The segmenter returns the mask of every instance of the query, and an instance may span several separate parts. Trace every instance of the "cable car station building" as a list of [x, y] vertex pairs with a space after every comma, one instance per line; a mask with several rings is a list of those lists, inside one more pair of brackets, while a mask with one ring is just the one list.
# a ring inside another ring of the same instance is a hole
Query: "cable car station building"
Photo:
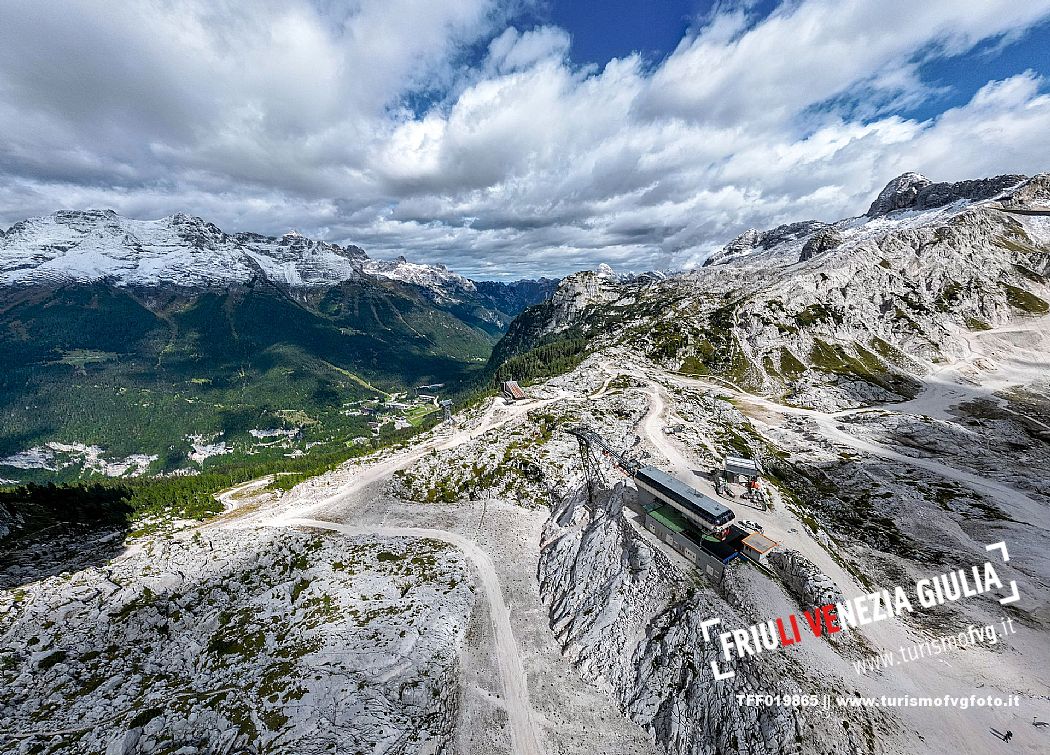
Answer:
[[[776, 542], [743, 526], [733, 524], [736, 518], [733, 510], [663, 470], [627, 458], [588, 426], [567, 427], [568, 432], [578, 439], [588, 480], [588, 491], [590, 496], [592, 477], [601, 475], [595, 465], [601, 456], [607, 457], [616, 469], [635, 481], [638, 496], [629, 506], [639, 515], [642, 525], [684, 557], [713, 581], [721, 581], [727, 564], [740, 556], [762, 565], [768, 552], [777, 546]], [[734, 463], [745, 462], [743, 471], [757, 471], [757, 465], [749, 459], [734, 459]]]
[[638, 511], [644, 514], [644, 526], [692, 563], [707, 576], [716, 581], [721, 581], [726, 566], [735, 559], [742, 556], [759, 563], [764, 562], [766, 554], [776, 546], [775, 542], [764, 536], [733, 525], [735, 514], [730, 508], [698, 491], [679, 479], [655, 467], [647, 466], [638, 469], [633, 476], [638, 490]]

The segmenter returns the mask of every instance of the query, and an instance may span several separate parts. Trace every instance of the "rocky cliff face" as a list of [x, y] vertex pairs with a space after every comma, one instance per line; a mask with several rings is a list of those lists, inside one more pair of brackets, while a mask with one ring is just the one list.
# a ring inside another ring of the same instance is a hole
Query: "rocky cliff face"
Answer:
[[769, 554], [768, 563], [788, 589], [797, 599], [802, 606], [809, 607], [843, 603], [845, 598], [837, 585], [802, 554], [792, 549], [778, 549]]
[[799, 262], [803, 262], [807, 261], [813, 257], [835, 248], [841, 244], [844, 240], [843, 236], [840, 232], [833, 228], [826, 228], [817, 232], [810, 236], [803, 246], [799, 258]]
[[1050, 175], [1045, 173], [1033, 177], [999, 198], [998, 206], [1008, 210], [1015, 209], [1023, 209], [1047, 211], [1050, 207], [1048, 200], [1050, 196]]
[[928, 186], [932, 183], [929, 179], [919, 173], [907, 172], [895, 178], [888, 183], [873, 202], [866, 213], [867, 217], [874, 217], [909, 207], [915, 200], [920, 190]]
[[16, 513], [10, 510], [2, 503], [0, 503], [0, 543], [21, 526], [21, 519]]
[[820, 221], [811, 220], [781, 225], [768, 231], [760, 231], [756, 229], [749, 229], [732, 241], [719, 252], [713, 255], [704, 263], [704, 267], [732, 262], [752, 254], [757, 250], [764, 251], [794, 242], [807, 240], [828, 226]]
[[872, 218], [900, 210], [925, 210], [944, 206], [959, 201], [979, 201], [992, 199], [1026, 181], [1026, 176], [1011, 174], [982, 179], [949, 183], [943, 182], [935, 183], [920, 174], [908, 172], [894, 179], [885, 187], [865, 215]]
[[704, 268], [661, 280], [629, 281], [573, 277], [555, 294], [543, 334], [571, 327], [590, 335], [598, 346], [622, 343], [672, 369], [718, 376], [748, 388], [781, 395], [798, 404], [824, 408], [843, 408], [910, 397], [917, 387], [916, 381], [941, 363], [967, 353], [966, 332], [991, 328], [1050, 312], [1050, 217], [1009, 211], [1050, 206], [1050, 183], [1045, 175], [1025, 180], [1015, 176], [937, 185], [916, 174], [907, 174], [889, 184], [873, 205], [872, 215], [827, 224], [810, 222], [787, 225], [764, 233], [750, 231], [733, 241]]
[[596, 271], [583, 271], [570, 276], [557, 288], [551, 299], [553, 318], [551, 325], [554, 329], [570, 325], [591, 307], [598, 306], [612, 302], [619, 297], [619, 281], [610, 271], [600, 269]]
[[[608, 691], [618, 701], [627, 716], [648, 730], [665, 752], [682, 755], [718, 752], [746, 752], [756, 755], [798, 752], [879, 752], [874, 731], [882, 725], [861, 713], [831, 716], [819, 708], [740, 705], [735, 695], [758, 691], [770, 694], [821, 689], [827, 679], [806, 679], [803, 671], [776, 653], [733, 664], [724, 660], [715, 644], [704, 640], [700, 623], [711, 617], [721, 617], [725, 626], [747, 626], [749, 605], [729, 605], [711, 586], [692, 582], [623, 518], [624, 488], [598, 496], [598, 506], [592, 510], [583, 497], [570, 497], [554, 509], [544, 532], [538, 570], [541, 593], [549, 608], [551, 625], [571, 662], [584, 677]], [[714, 681], [710, 667], [712, 659], [737, 673], [733, 679]]]

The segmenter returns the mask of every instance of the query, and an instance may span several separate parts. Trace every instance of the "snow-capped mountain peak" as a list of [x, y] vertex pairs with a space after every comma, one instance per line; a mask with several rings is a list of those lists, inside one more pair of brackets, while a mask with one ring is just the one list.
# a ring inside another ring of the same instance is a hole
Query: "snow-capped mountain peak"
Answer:
[[981, 179], [952, 182], [934, 182], [919, 173], [908, 172], [890, 181], [869, 208], [865, 217], [874, 218], [902, 210], [926, 210], [945, 206], [958, 202], [972, 203], [994, 199], [1017, 187], [1026, 180], [1026, 176], [1010, 174]]
[[440, 302], [452, 302], [463, 295], [470, 295], [476, 293], [476, 287], [473, 281], [449, 270], [443, 265], [433, 265], [409, 262], [405, 257], [400, 256], [394, 260], [384, 260], [366, 259], [362, 265], [362, 271], [369, 275], [388, 278], [415, 285], [427, 290]]
[[402, 257], [394, 261], [371, 260], [360, 247], [311, 239], [294, 229], [277, 238], [249, 232], [230, 234], [202, 218], [179, 212], [157, 220], [136, 220], [123, 217], [111, 210], [61, 210], [46, 216], [21, 221], [0, 234], [0, 285], [25, 285], [104, 281], [119, 286], [147, 286], [170, 285], [194, 287], [224, 286], [261, 277], [291, 287], [320, 287], [368, 275], [416, 284], [447, 300], [455, 297], [457, 291], [474, 291], [473, 282], [442, 267], [411, 263]]
[[866, 214], [870, 218], [908, 207], [916, 198], [920, 190], [933, 183], [930, 179], [917, 172], [907, 172], [891, 180], [883, 189], [872, 203]]

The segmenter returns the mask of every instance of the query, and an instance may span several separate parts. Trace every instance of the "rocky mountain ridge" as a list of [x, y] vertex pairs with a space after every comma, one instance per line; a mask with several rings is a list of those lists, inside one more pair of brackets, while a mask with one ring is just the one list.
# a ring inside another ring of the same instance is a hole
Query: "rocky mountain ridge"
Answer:
[[715, 752], [777, 753], [797, 751], [794, 742], [820, 740], [825, 751], [878, 752], [878, 740], [887, 740], [893, 727], [865, 712], [840, 717], [818, 708], [749, 707], [739, 704], [737, 696], [760, 690], [788, 695], [799, 688], [815, 692], [828, 682], [774, 654], [733, 663], [734, 678], [716, 685], [709, 679], [710, 662], [725, 663], [714, 644], [706, 641], [701, 627], [705, 619], [716, 615], [731, 624], [747, 625], [745, 616], [762, 612], [726, 584], [718, 591], [689, 584], [689, 578], [620, 515], [629, 493], [620, 485], [612, 491], [602, 491], [595, 506], [588, 506], [585, 494], [567, 498], [553, 510], [546, 527], [538, 567], [539, 590], [549, 608], [551, 624], [570, 662], [583, 676], [610, 693], [627, 716], [641, 725], [665, 752], [686, 755]]
[[866, 212], [866, 217], [876, 217], [900, 210], [913, 209], [923, 210], [940, 207], [959, 201], [977, 201], [993, 199], [1026, 181], [1026, 176], [1014, 174], [1002, 175], [984, 179], [968, 180], [950, 183], [944, 182], [935, 183], [921, 174], [908, 172], [892, 180], [882, 191]]
[[[1027, 184], [1027, 176], [1010, 174], [983, 179], [936, 183], [919, 173], [907, 172], [891, 180], [882, 190], [864, 215], [831, 223], [814, 220], [787, 223], [768, 230], [749, 229], [706, 260], [703, 267], [747, 260], [750, 265], [756, 262], [757, 252], [777, 251], [785, 253], [799, 247], [798, 261], [805, 261], [817, 253], [832, 248], [848, 238], [866, 230], [878, 232], [881, 227], [868, 221], [908, 210], [923, 211], [955, 205], [962, 208], [972, 203], [1005, 198]], [[900, 222], [907, 218], [895, 214], [892, 220]]]
[[567, 277], [527, 336], [546, 340], [565, 332], [585, 335], [597, 347], [622, 343], [672, 369], [719, 377], [749, 389], [779, 395], [803, 406], [842, 408], [907, 398], [915, 391], [916, 380], [936, 369], [938, 363], [965, 354], [967, 334], [1050, 312], [1050, 219], [1037, 208], [1050, 206], [1050, 175], [1024, 179], [1015, 175], [953, 184], [934, 184], [915, 173], [891, 181], [873, 205], [874, 214], [826, 224], [810, 221], [739, 236], [702, 268], [659, 280], [622, 281], [591, 272]]
[[[0, 285], [45, 285], [103, 282], [116, 286], [160, 287], [165, 286], [205, 288], [244, 284], [261, 279], [295, 290], [321, 289], [349, 281], [373, 278], [389, 279], [417, 286], [442, 304], [489, 297], [501, 289], [479, 293], [477, 283], [442, 266], [411, 263], [404, 256], [391, 260], [371, 259], [361, 247], [311, 239], [293, 230], [278, 238], [250, 232], [230, 234], [202, 218], [180, 213], [157, 220], [137, 220], [123, 217], [110, 210], [61, 210], [47, 216], [23, 220], [0, 234]], [[544, 288], [540, 300], [553, 288], [555, 281], [544, 279], [533, 283]]]

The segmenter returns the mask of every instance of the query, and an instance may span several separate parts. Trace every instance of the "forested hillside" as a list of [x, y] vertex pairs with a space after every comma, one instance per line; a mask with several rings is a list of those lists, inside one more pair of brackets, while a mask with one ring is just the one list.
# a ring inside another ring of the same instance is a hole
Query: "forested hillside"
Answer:
[[[292, 459], [304, 453], [346, 455], [432, 421], [438, 409], [432, 393], [451, 395], [477, 385], [494, 346], [518, 311], [547, 297], [557, 282], [476, 283], [438, 266], [370, 260], [361, 249], [315, 242], [293, 234], [277, 239], [244, 233], [231, 236], [197, 218], [177, 216], [160, 221], [132, 221], [107, 212], [67, 212], [23, 222], [7, 232], [0, 249], [0, 414], [0, 485], [81, 479], [85, 476], [129, 476]], [[415, 397], [417, 386], [431, 386], [428, 400]]]

